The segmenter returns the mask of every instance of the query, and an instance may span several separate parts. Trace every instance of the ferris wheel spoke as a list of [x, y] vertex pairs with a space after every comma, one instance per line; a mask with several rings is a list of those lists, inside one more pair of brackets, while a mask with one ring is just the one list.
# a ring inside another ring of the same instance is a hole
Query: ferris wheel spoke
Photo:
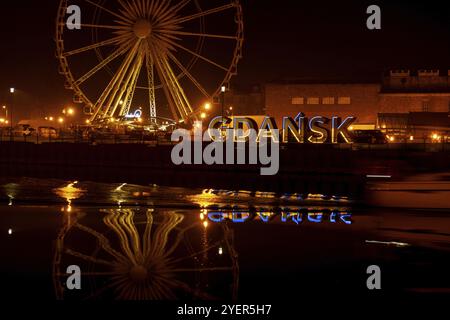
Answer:
[[123, 36], [119, 36], [103, 41], [87, 46], [77, 49], [73, 50], [63, 53], [63, 56], [66, 57], [81, 53], [88, 51], [105, 46], [112, 45], [113, 45], [120, 42], [123, 38]]
[[165, 30], [164, 33], [176, 35], [193, 36], [210, 38], [225, 39], [234, 40], [238, 40], [238, 37], [236, 36], [219, 35], [215, 34], [197, 33], [189, 32], [175, 31], [169, 30]]
[[229, 3], [231, 4], [223, 5], [223, 6], [207, 10], [191, 15], [179, 18], [174, 20], [174, 23], [180, 24], [186, 22], [193, 20], [223, 11], [236, 7], [237, 6], [233, 3]]
[[174, 46], [179, 48], [195, 56], [200, 59], [204, 60], [204, 61], [209, 63], [227, 72], [229, 71], [229, 69], [207, 58], [185, 47], [171, 40], [167, 39], [165, 40]]
[[202, 272], [209, 271], [214, 272], [225, 271], [229, 271], [234, 269], [231, 267], [212, 267], [210, 268], [185, 268], [175, 269], [171, 269], [171, 272], [177, 273], [194, 272]]
[[181, 106], [180, 111], [183, 110], [183, 118], [187, 117], [191, 112], [192, 114], [192, 109], [186, 96], [184, 91], [181, 86], [173, 70], [170, 65], [167, 57], [164, 57], [162, 61], [163, 61], [164, 64], [167, 71], [166, 71], [169, 77], [170, 81], [172, 85], [172, 89], [178, 97], [180, 105]]
[[130, 30], [132, 29], [128, 26], [119, 26], [107, 25], [89, 24], [81, 24], [81, 27], [84, 28], [90, 28], [103, 29], [120, 30]]
[[211, 97], [205, 89], [201, 85], [196, 79], [180, 62], [173, 54], [169, 52], [168, 55], [183, 73], [184, 74], [188, 77], [199, 90], [203, 95], [209, 99], [211, 99]]
[[184, 260], [192, 258], [209, 251], [210, 250], [219, 246], [222, 244], [222, 241], [219, 241], [214, 244], [205, 248], [200, 251], [194, 253], [190, 255], [172, 260], [170, 262], [171, 264], [175, 264], [180, 262]]
[[219, 300], [217, 299], [211, 295], [201, 290], [192, 288], [188, 285], [182, 282], [178, 281], [177, 282], [177, 287], [190, 294], [198, 298], [206, 300]]
[[[95, 119], [100, 113], [100, 112], [104, 113], [108, 111], [109, 106], [106, 106], [107, 110], [103, 110], [105, 106], [104, 105], [106, 100], [115, 86], [116, 86], [118, 80], [124, 68], [128, 68], [133, 58], [139, 43], [136, 43], [127, 56], [122, 64], [120, 68], [116, 73], [97, 101], [95, 105], [96, 109], [96, 111], [91, 119]], [[114, 227], [111, 222], [111, 228], [113, 228]], [[109, 220], [106, 221], [109, 223]]]
[[69, 255], [79, 258], [86, 261], [92, 262], [92, 263], [105, 265], [110, 267], [113, 263], [112, 262], [101, 259], [96, 258], [92, 256], [88, 255], [75, 251], [71, 249], [66, 249], [65, 252]]
[[[149, 108], [151, 121], [157, 117], [156, 102], [155, 90], [154, 79], [154, 65], [148, 45], [147, 46], [145, 52], [146, 59], [147, 79], [148, 83], [149, 99]], [[147, 233], [147, 229], [146, 227], [146, 231]], [[144, 252], [146, 251], [144, 248]]]
[[161, 64], [158, 58], [155, 59], [156, 64], [155, 64], [157, 72], [163, 88], [169, 107], [170, 110], [175, 121], [178, 122], [180, 118], [176, 110], [176, 109], [172, 95], [172, 94], [169, 90], [169, 85], [166, 80], [166, 78], [162, 70]]
[[125, 2], [122, 0], [118, 0], [119, 4], [120, 4], [127, 14], [127, 17], [130, 19], [136, 18], [138, 15], [138, 14], [130, 4], [129, 2]]
[[122, 16], [111, 10], [106, 8], [101, 5], [90, 0], [83, 0], [90, 4], [112, 15], [121, 20], [126, 20], [131, 23], [132, 21], [128, 19], [123, 16]]
[[112, 248], [108, 239], [102, 234], [94, 230], [93, 229], [80, 224], [78, 224], [74, 227], [91, 235], [97, 239], [100, 245], [103, 249], [104, 251], [108, 253], [117, 260], [120, 261], [126, 261], [126, 259], [123, 255]]
[[[118, 9], [119, 12], [125, 17], [129, 20], [131, 21], [133, 18], [133, 14], [131, 12], [124, 8], [125, 9]], [[131, 25], [131, 22], [130, 23]]]
[[126, 46], [121, 47], [116, 50], [110, 55], [96, 66], [88, 72], [74, 83], [78, 86], [87, 80], [100, 70], [104, 68], [104, 67], [124, 53], [128, 50], [130, 45]]
[[159, 6], [156, 8], [154, 13], [152, 14], [156, 17], [160, 16], [162, 13], [166, 12], [170, 5], [170, 0], [164, 0], [166, 1], [161, 1]]
[[160, 17], [157, 18], [157, 21], [161, 23], [164, 23], [173, 19], [178, 11], [181, 10], [193, 0], [183, 0], [171, 8], [162, 13]]
[[[134, 85], [136, 83], [135, 79], [137, 79], [140, 73], [141, 67], [142, 69], [143, 60], [141, 56], [137, 56], [134, 64], [131, 68], [128, 73], [127, 79], [122, 83], [120, 84], [122, 85], [120, 91], [117, 96], [115, 100], [113, 108], [111, 112], [111, 116], [113, 117], [117, 109], [120, 104], [120, 101], [123, 101], [123, 97], [126, 92], [128, 89], [130, 85]], [[123, 108], [121, 108], [120, 116], [124, 116], [123, 112]], [[136, 243], [132, 243], [134, 244], [135, 252], [137, 248], [138, 247]], [[130, 230], [130, 234], [133, 234], [134, 230]]]

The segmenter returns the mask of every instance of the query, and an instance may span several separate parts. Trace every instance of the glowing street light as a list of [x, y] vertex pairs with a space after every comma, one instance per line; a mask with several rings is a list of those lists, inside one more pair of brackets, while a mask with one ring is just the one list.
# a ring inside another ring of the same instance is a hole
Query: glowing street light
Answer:
[[204, 109], [208, 111], [209, 110], [211, 109], [211, 104], [209, 103], [205, 103], [204, 108]]
[[59, 123], [63, 123], [64, 121], [64, 120], [61, 116], [58, 120]]
[[73, 108], [69, 108], [67, 111], [67, 114], [70, 115], [74, 115], [75, 112]]
[[10, 88], [10, 93], [13, 94], [15, 93], [15, 88], [13, 87]]
[[205, 119], [207, 117], [206, 113], [201, 113], [200, 117], [202, 118], [200, 119]]

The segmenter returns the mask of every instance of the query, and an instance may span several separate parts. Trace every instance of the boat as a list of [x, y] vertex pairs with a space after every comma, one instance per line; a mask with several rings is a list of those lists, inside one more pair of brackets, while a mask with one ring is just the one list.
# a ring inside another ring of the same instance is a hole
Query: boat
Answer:
[[407, 176], [400, 179], [393, 179], [389, 176], [384, 177], [367, 182], [366, 200], [369, 205], [379, 207], [405, 208], [418, 209], [450, 209], [450, 172], [416, 174]]

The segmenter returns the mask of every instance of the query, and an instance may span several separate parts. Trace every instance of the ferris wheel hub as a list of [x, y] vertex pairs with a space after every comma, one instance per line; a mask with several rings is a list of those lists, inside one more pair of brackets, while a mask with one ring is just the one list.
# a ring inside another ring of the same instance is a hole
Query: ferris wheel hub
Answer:
[[145, 281], [148, 277], [148, 272], [146, 268], [142, 266], [139, 265], [137, 266], [132, 267], [129, 274], [132, 281], [137, 282], [141, 282]]
[[144, 39], [148, 37], [151, 33], [152, 31], [152, 27], [151, 23], [148, 20], [144, 19], [140, 19], [134, 24], [133, 29], [133, 31], [137, 38], [138, 37], [140, 39]]

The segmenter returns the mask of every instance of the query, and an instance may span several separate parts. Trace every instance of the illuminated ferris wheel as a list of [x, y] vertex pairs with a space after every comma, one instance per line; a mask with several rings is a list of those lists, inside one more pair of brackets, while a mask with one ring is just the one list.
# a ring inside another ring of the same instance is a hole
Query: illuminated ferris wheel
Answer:
[[[239, 0], [60, 0], [56, 32], [57, 54], [60, 63], [59, 70], [66, 78], [66, 88], [74, 91], [74, 102], [84, 104], [86, 113], [90, 115], [90, 122], [95, 123], [133, 118], [137, 114], [141, 118], [155, 122], [157, 118], [166, 118], [179, 122], [195, 119], [199, 112], [197, 107], [206, 101], [212, 101], [219, 93], [221, 87], [227, 86], [230, 80], [237, 72], [237, 65], [242, 56], [243, 32], [243, 19], [242, 10]], [[81, 10], [81, 29], [71, 30], [67, 29], [68, 8], [76, 4]]]

